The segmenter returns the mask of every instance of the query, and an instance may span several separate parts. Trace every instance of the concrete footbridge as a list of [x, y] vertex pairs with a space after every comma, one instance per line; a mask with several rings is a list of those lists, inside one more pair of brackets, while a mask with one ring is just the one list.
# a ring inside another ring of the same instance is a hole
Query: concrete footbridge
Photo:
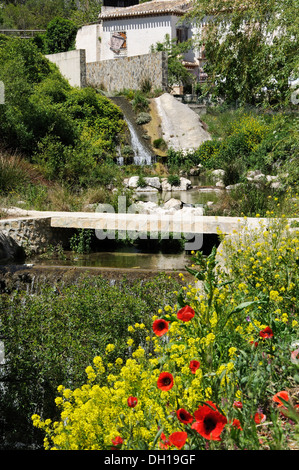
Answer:
[[[255, 218], [199, 215], [194, 210], [177, 210], [172, 213], [158, 212], [153, 213], [107, 212], [59, 212], [22, 210], [18, 208], [2, 209], [3, 216], [0, 220], [0, 265], [1, 263], [1, 254], [6, 258], [3, 254], [3, 247], [9, 248], [8, 252], [17, 252], [16, 249], [26, 246], [32, 253], [38, 254], [43, 252], [51, 245], [59, 243], [67, 244], [74, 229], [88, 229], [95, 230], [95, 236], [99, 241], [107, 239], [129, 240], [145, 239], [149, 241], [161, 239], [166, 240], [171, 238], [184, 241], [184, 251], [200, 250], [209, 252], [210, 247], [220, 242], [219, 235], [228, 236], [238, 233], [243, 233], [246, 228], [249, 233], [257, 230], [265, 230], [273, 224], [273, 219], [253, 217]], [[288, 219], [289, 224], [292, 220], [296, 221], [295, 227], [299, 227], [299, 219]]]
[[[57, 213], [49, 215], [51, 219], [51, 226], [59, 228], [70, 228], [85, 229], [106, 230], [146, 232], [175, 233], [188, 233], [192, 234], [207, 233], [216, 233], [220, 232], [226, 234], [232, 233], [235, 231], [240, 231], [245, 224], [250, 228], [258, 227], [262, 219], [254, 218], [247, 218], [249, 219], [230, 217], [200, 216], [186, 213], [164, 214], [140, 214], [118, 213], [84, 213]], [[267, 226], [267, 220], [263, 219], [264, 222]]]
[[[246, 226], [248, 230], [255, 229], [260, 227], [267, 228], [273, 219], [254, 217], [244, 217], [212, 216], [198, 215], [191, 211], [177, 211], [173, 214], [157, 213], [144, 214], [136, 213], [87, 212], [31, 211], [30, 210], [12, 214], [8, 209], [7, 213], [16, 219], [24, 218], [33, 219], [50, 219], [50, 226], [54, 228], [61, 228], [105, 230], [144, 232], [176, 233], [203, 234], [215, 234], [219, 233], [228, 234], [239, 232]], [[298, 223], [299, 219], [290, 219], [289, 221], [293, 220]]]

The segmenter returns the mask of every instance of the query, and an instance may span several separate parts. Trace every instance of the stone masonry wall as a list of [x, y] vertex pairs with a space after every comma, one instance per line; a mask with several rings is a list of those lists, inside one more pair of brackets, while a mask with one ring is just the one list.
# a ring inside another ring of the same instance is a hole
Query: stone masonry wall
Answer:
[[68, 244], [68, 240], [73, 232], [71, 229], [64, 229], [54, 228], [50, 226], [51, 218], [17, 218], [15, 219], [10, 219], [0, 220], [0, 260], [5, 258], [5, 251], [8, 251], [8, 257], [12, 257], [19, 247], [28, 253], [37, 254], [44, 253], [49, 245], [60, 243], [64, 246]]
[[168, 77], [167, 76], [167, 54], [163, 52], [148, 54], [130, 57], [124, 57], [110, 60], [88, 63], [86, 65], [86, 80], [87, 86], [91, 86], [97, 88], [102, 88], [108, 91], [119, 91], [125, 89], [139, 89], [146, 80], [150, 82], [153, 90], [158, 89], [167, 90]]

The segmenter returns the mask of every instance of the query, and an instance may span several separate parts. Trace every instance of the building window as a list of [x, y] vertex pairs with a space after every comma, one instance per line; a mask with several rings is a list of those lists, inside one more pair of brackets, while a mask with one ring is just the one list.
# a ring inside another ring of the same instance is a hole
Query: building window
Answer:
[[177, 43], [181, 43], [187, 41], [188, 39], [188, 28], [184, 27], [181, 27], [176, 29], [176, 33]]
[[123, 50], [127, 48], [127, 41], [126, 32], [116, 32], [111, 35], [110, 42], [110, 49], [113, 50], [114, 53], [118, 54], [122, 52]]

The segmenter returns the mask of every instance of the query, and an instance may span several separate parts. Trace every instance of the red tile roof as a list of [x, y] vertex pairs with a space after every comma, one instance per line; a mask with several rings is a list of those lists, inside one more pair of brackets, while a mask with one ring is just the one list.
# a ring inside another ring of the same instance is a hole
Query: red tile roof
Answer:
[[192, 0], [152, 0], [152, 1], [143, 3], [129, 7], [120, 8], [103, 11], [99, 16], [99, 19], [113, 19], [126, 17], [145, 16], [149, 16], [165, 14], [173, 14], [177, 16], [182, 16], [188, 11], [192, 4]]

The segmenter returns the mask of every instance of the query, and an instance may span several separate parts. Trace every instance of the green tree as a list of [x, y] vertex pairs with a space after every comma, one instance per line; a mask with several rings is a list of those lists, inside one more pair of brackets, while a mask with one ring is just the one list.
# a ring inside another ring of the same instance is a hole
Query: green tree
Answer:
[[5, 27], [20, 29], [46, 29], [48, 23], [56, 16], [60, 16], [68, 18], [73, 7], [71, 4], [73, 2], [67, 2], [64, 0], [24, 0], [22, 1], [18, 1], [6, 2], [2, 9], [2, 17], [3, 15], [2, 23]]
[[79, 27], [84, 24], [90, 23], [97, 20], [102, 4], [102, 0], [14, 0], [10, 1], [1, 2], [0, 15], [0, 24], [3, 27], [21, 29], [46, 29], [49, 22], [56, 17], [60, 17], [71, 20]]
[[85, 24], [91, 23], [97, 21], [101, 8], [102, 4], [102, 0], [76, 0], [76, 8], [73, 9], [71, 13], [70, 19], [79, 27]]
[[151, 47], [151, 51], [154, 52], [164, 51], [167, 52], [168, 60], [168, 84], [170, 88], [174, 85], [188, 85], [192, 83], [194, 77], [186, 68], [182, 63], [184, 54], [190, 50], [192, 46], [191, 40], [188, 40], [181, 43], [177, 43], [175, 39], [171, 40], [169, 35], [167, 34], [165, 38], [164, 42], [158, 42], [153, 46]]
[[5, 103], [0, 106], [0, 145], [11, 151], [17, 151], [23, 154], [24, 158], [37, 165], [46, 178], [81, 187], [96, 184], [103, 179], [104, 163], [113, 161], [117, 147], [124, 136], [127, 128], [121, 111], [112, 101], [88, 87], [82, 89], [72, 88], [64, 77], [60, 73], [57, 67], [45, 58], [31, 41], [10, 38], [0, 44], [0, 80], [5, 84]]
[[56, 17], [49, 22], [45, 38], [46, 46], [49, 54], [54, 53], [63, 52], [71, 50], [75, 48], [75, 42], [77, 31], [77, 26], [70, 20], [60, 17]]
[[274, 106], [290, 103], [290, 95], [289, 78], [298, 78], [299, 69], [298, 50], [298, 0], [249, 0], [245, 3], [240, 0], [198, 0], [195, 7], [190, 16], [200, 24], [205, 24], [198, 42], [204, 46], [207, 60], [205, 69], [209, 77], [209, 90], [214, 95], [223, 97], [227, 102], [238, 102], [254, 105], [263, 103]]

